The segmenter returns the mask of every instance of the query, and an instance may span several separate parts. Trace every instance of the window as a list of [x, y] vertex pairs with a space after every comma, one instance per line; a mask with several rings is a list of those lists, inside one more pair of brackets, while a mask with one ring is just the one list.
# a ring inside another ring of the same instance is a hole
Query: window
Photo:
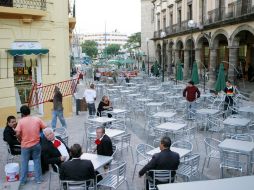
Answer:
[[181, 24], [182, 20], [181, 15], [181, 9], [179, 9], [178, 12], [178, 18], [177, 22], [179, 27], [181, 28]]
[[192, 20], [192, 4], [189, 4], [188, 7], [187, 18], [188, 20]]
[[163, 30], [167, 29], [166, 28], [166, 16], [163, 16]]
[[154, 17], [155, 11], [154, 13], [154, 8], [152, 8], [151, 11], [151, 20], [152, 24], [154, 21]]

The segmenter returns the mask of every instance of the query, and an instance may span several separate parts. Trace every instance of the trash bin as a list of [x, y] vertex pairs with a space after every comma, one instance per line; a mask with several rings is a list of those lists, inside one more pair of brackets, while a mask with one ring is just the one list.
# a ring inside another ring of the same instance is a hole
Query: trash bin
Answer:
[[76, 115], [80, 114], [77, 112], [82, 111], [87, 111], [87, 105], [84, 99], [76, 99]]

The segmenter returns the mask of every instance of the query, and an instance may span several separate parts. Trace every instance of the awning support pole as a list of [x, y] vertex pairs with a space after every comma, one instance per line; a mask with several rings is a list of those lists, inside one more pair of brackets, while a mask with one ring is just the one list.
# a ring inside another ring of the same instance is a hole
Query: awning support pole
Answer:
[[48, 53], [48, 76], [49, 74], [49, 51]]

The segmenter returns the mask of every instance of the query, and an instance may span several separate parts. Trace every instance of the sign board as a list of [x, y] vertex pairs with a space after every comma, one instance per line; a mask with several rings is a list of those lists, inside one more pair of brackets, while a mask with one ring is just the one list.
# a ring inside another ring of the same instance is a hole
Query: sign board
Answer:
[[41, 45], [40, 43], [35, 41], [31, 42], [21, 41], [16, 41], [18, 42], [13, 42], [11, 45], [11, 49], [41, 49]]

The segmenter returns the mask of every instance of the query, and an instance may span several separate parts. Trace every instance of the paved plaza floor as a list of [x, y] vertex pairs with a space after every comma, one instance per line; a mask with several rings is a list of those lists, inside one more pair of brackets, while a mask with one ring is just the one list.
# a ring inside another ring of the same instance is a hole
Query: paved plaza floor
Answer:
[[[140, 143], [148, 143], [152, 145], [153, 138], [147, 142], [147, 131], [144, 129], [146, 121], [142, 115], [138, 115], [132, 119], [132, 125], [127, 121], [127, 132], [131, 134], [131, 143], [134, 155], [134, 159], [136, 158], [136, 154], [135, 147]], [[84, 123], [87, 119], [87, 112], [80, 112], [79, 115], [75, 115], [75, 109], [73, 109], [73, 117], [69, 118], [66, 118], [68, 128], [67, 129], [69, 137], [69, 148], [72, 144], [77, 143], [81, 144], [84, 136]], [[127, 177], [130, 190], [140, 190], [144, 189], [144, 177], [140, 178], [138, 176], [138, 171], [142, 168], [138, 167], [133, 182], [132, 180], [133, 170], [134, 172], [135, 161], [133, 161], [131, 156], [131, 152], [124, 150], [121, 158], [127, 162]], [[1, 137], [0, 141], [1, 146], [0, 151], [0, 184], [0, 188], [7, 189], [18, 189], [18, 183], [5, 183], [5, 176], [4, 167], [6, 163], [7, 152], [6, 148], [2, 139], [3, 128], [0, 128]], [[42, 184], [38, 185], [33, 181], [29, 181], [26, 185], [19, 189], [26, 190], [40, 190], [48, 189], [55, 190], [59, 189], [58, 179], [58, 175], [53, 175], [50, 185], [49, 183], [49, 172], [42, 176], [44, 180]], [[220, 171], [219, 168], [219, 160], [211, 160], [209, 168], [204, 168], [204, 174], [192, 179], [193, 180], [197, 180], [218, 179]], [[204, 138], [204, 131], [198, 131], [198, 134], [196, 138], [198, 147], [194, 141], [192, 142], [194, 146], [193, 153], [197, 153], [201, 155], [200, 164], [200, 172], [203, 165], [205, 154], [205, 149], [203, 140]], [[123, 190], [127, 189], [126, 185], [124, 184], [118, 189]], [[51, 121], [47, 121], [48, 125]], [[181, 179], [176, 180], [181, 182]], [[192, 125], [196, 125], [193, 122]], [[75, 108], [75, 105], [72, 107]], [[85, 150], [85, 147], [82, 148]], [[59, 120], [58, 123], [59, 126]]]

